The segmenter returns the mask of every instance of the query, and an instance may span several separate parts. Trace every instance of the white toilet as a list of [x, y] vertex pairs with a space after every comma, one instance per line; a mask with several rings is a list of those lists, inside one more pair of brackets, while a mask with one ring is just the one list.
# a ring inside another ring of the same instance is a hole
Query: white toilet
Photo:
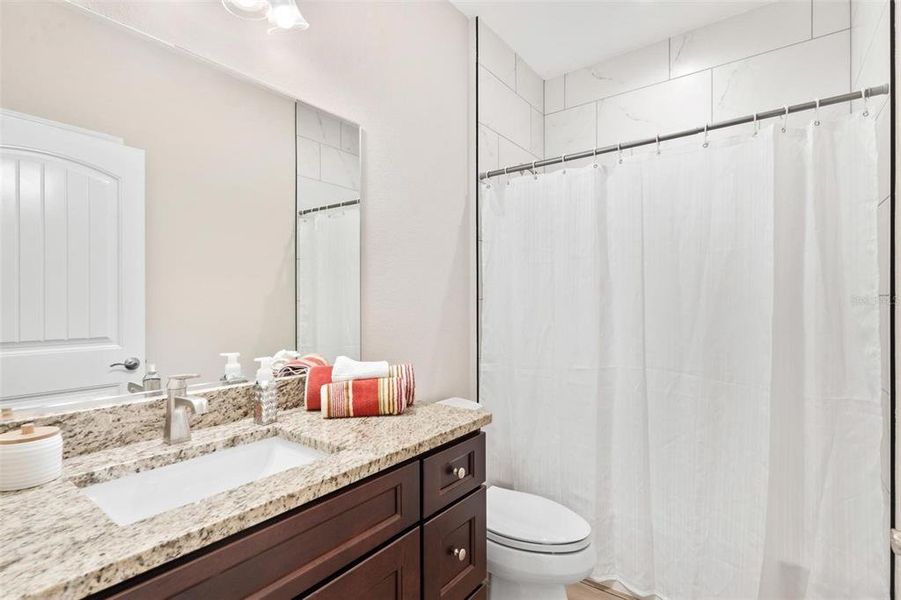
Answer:
[[596, 561], [596, 553], [591, 541], [591, 527], [584, 519], [564, 506], [543, 497], [493, 486], [487, 489], [487, 559], [490, 576], [490, 600], [566, 600], [565, 585], [582, 580], [590, 574]]

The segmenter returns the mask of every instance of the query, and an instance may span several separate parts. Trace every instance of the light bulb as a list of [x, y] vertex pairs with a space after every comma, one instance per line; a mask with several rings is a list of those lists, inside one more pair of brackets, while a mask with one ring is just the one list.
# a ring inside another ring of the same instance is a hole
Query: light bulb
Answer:
[[[270, 9], [268, 17], [269, 22], [278, 29], [307, 29], [309, 25], [300, 12], [294, 0], [270, 0]], [[270, 32], [274, 31], [270, 28]]]
[[244, 19], [254, 20], [265, 19], [269, 11], [269, 4], [267, 0], [222, 0], [222, 4], [227, 11], [231, 14]]

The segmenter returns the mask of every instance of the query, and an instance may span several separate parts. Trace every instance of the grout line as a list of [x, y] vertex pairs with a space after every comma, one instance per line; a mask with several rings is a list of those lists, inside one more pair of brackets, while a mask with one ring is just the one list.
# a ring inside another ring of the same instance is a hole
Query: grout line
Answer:
[[[524, 148], [509, 138], [488, 125], [484, 123], [478, 123], [478, 125], [483, 127], [498, 136], [499, 139], [502, 138], [519, 149], [525, 152], [537, 160], [541, 160], [540, 158], [536, 158], [534, 154], [531, 151]], [[499, 154], [499, 143], [498, 146], [497, 153], [498, 157], [498, 161], [500, 159]]]
[[564, 96], [564, 104], [565, 108], [559, 111], [555, 111], [546, 115], [554, 114], [589, 104], [600, 100], [604, 100], [637, 91], [653, 87], [669, 81], [673, 81], [701, 73], [707, 70], [713, 71], [714, 69], [742, 62], [749, 59], [762, 56], [792, 47], [818, 40], [842, 33], [851, 29], [849, 28], [844, 28], [810, 39], [806, 39], [783, 46], [723, 63], [709, 66], [702, 69], [674, 77], [668, 80], [660, 81], [627, 90], [614, 94], [593, 99], [580, 104], [566, 107]]
[[814, 12], [814, 0], [810, 0], [810, 37], [809, 39], [813, 40], [813, 34], [814, 26], [813, 28]]
[[667, 38], [668, 46], [668, 60], [667, 58], [668, 73], [667, 80], [672, 80], [672, 37]]
[[[483, 64], [479, 64], [478, 67], [485, 69], [485, 71], [492, 75], [499, 83], [505, 87], [510, 91], [518, 98], [527, 104], [528, 107], [538, 109], [530, 102], [518, 93], [514, 88], [510, 86], [505, 82], [496, 74]], [[516, 72], [514, 67], [514, 85], [515, 83], [515, 74]]]

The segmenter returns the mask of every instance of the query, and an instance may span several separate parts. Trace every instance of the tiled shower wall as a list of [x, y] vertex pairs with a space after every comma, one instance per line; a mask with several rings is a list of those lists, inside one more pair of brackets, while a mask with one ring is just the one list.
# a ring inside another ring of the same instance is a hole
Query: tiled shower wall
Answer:
[[543, 159], [545, 149], [544, 132], [544, 81], [508, 46], [487, 27], [480, 23], [478, 35], [478, 117], [479, 171]]
[[330, 114], [298, 101], [296, 106], [297, 152], [297, 209], [305, 209], [358, 199], [360, 195], [360, 134], [358, 126], [344, 121]]
[[[481, 22], [479, 29], [479, 172], [693, 127], [712, 122], [890, 82], [889, 0], [783, 0], [543, 82], [544, 103], [530, 102], [516, 75], [533, 71]], [[879, 243], [882, 300], [887, 300], [889, 266], [890, 118], [886, 95], [872, 99], [870, 109], [879, 131], [880, 172]], [[880, 302], [883, 357], [883, 388], [888, 391], [888, 302]], [[531, 113], [544, 112], [544, 130], [526, 119], [525, 104], [530, 103]], [[823, 108], [823, 116], [849, 110], [848, 105]], [[802, 113], [790, 116], [791, 123], [801, 124], [812, 116]], [[544, 141], [543, 155], [534, 144], [540, 135]]]

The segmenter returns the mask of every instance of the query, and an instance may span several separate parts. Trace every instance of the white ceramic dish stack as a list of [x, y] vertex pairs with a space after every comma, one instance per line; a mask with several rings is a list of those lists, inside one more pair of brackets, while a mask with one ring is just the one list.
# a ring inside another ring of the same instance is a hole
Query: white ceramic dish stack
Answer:
[[27, 422], [19, 429], [0, 434], [0, 491], [11, 491], [33, 487], [53, 480], [60, 476], [62, 468], [62, 437], [58, 427], [46, 426], [36, 426]]

